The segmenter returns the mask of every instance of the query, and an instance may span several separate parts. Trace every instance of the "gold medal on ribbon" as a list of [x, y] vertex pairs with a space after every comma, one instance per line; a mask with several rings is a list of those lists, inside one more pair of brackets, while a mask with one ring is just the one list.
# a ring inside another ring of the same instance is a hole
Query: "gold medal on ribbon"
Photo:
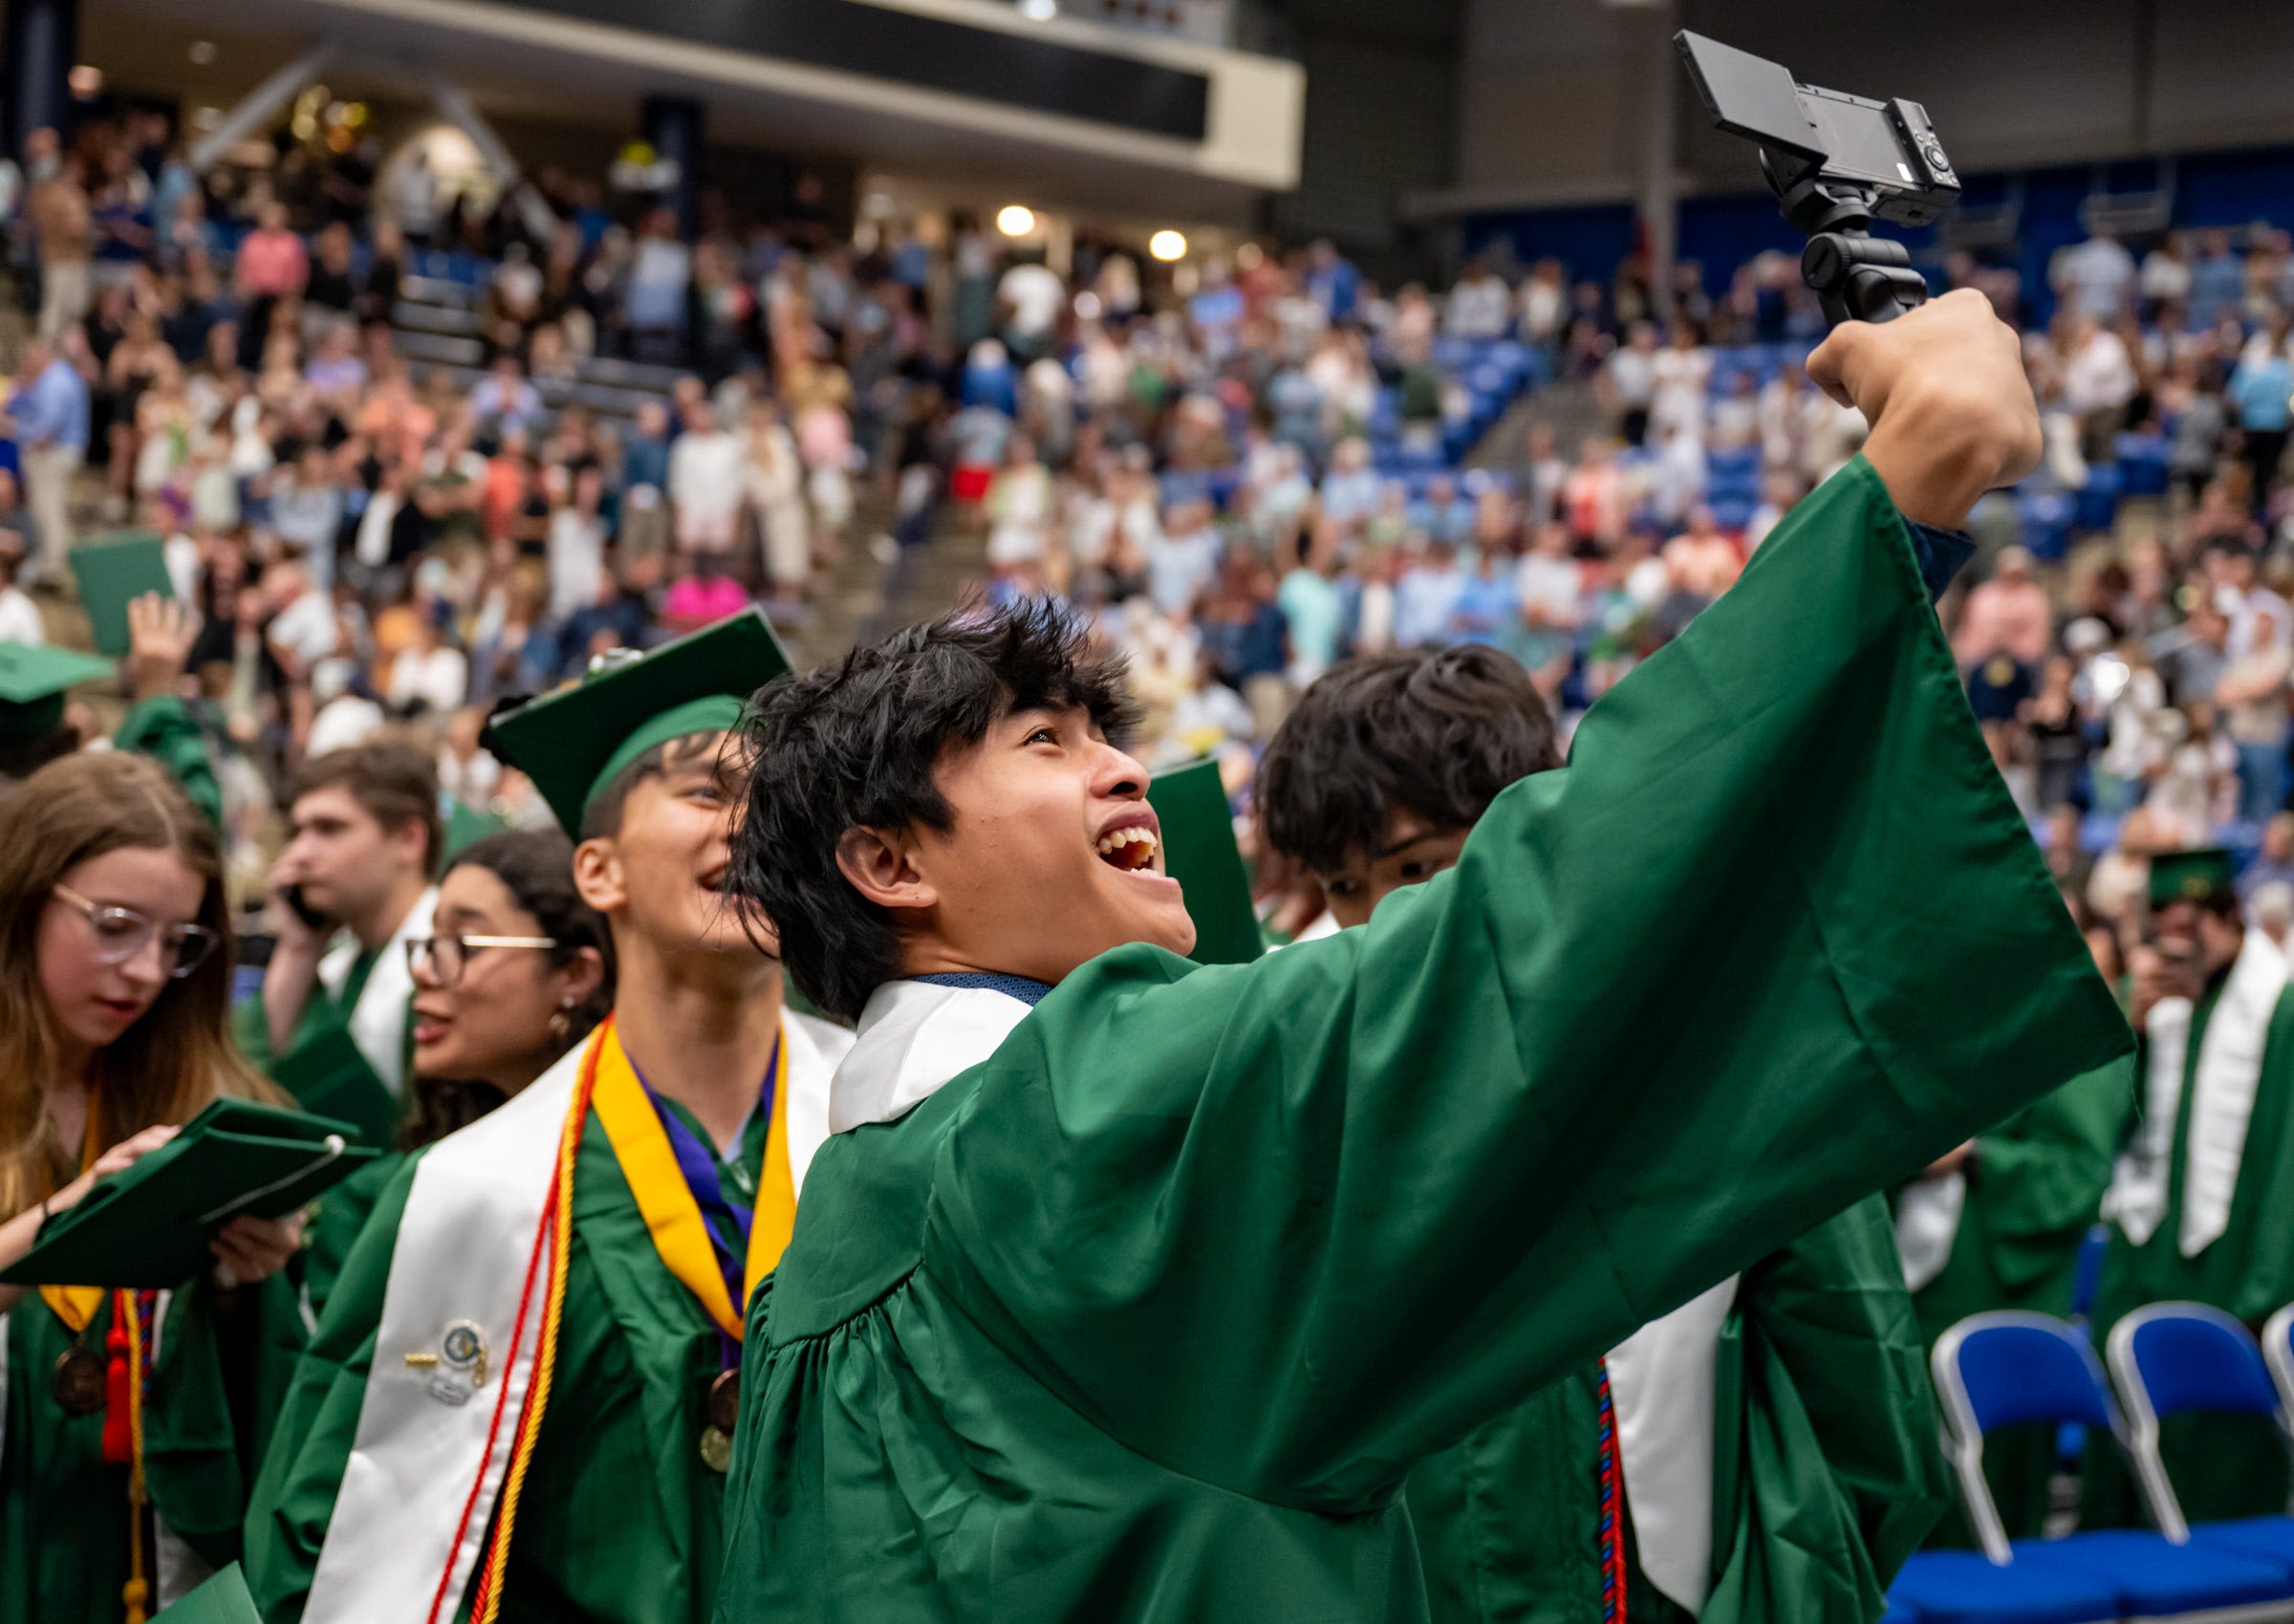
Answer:
[[710, 1426], [729, 1436], [735, 1429], [739, 1407], [740, 1372], [728, 1371], [716, 1377], [708, 1390], [705, 1412]]
[[100, 1413], [106, 1405], [107, 1370], [104, 1358], [83, 1343], [76, 1343], [57, 1358], [51, 1378], [51, 1393], [59, 1406], [70, 1416], [86, 1417]]

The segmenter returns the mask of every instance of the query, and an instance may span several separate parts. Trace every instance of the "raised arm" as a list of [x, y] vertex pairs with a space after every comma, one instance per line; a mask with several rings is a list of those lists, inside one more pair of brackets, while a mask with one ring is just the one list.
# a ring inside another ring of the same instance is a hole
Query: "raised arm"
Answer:
[[[1801, 507], [1756, 555], [1741, 582], [1586, 718], [1568, 768], [1518, 783], [1491, 807], [1452, 873], [1396, 896], [1365, 927], [1243, 967], [1199, 969], [1143, 947], [1107, 955], [1068, 981], [987, 1064], [975, 1102], [947, 1143], [924, 1263], [1034, 1373], [1116, 1438], [1191, 1476], [1332, 1510], [1374, 1505], [1414, 1460], [1871, 1192], [1894, 1183], [2066, 1079], [2125, 1054], [2130, 1039], [1972, 723], [1896, 511], [1950, 525], [1990, 474], [1936, 466], [1965, 435], [1918, 442], [1874, 430], [1879, 465], [1859, 460]], [[1885, 428], [1901, 410], [1934, 422], [1928, 393], [1958, 395], [1948, 322], [1890, 337], [1895, 375], [1864, 373]]]

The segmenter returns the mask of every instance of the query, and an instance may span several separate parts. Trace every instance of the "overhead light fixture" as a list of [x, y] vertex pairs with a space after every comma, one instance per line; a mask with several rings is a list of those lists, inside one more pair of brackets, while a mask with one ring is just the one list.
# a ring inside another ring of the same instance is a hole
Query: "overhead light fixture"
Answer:
[[195, 65], [204, 66], [212, 64], [217, 58], [218, 49], [214, 42], [206, 40], [197, 40], [190, 45], [188, 54], [190, 61]]
[[997, 228], [1005, 237], [1021, 238], [1028, 236], [1035, 229], [1036, 216], [1030, 208], [1016, 203], [1001, 207], [996, 216]]
[[1058, 10], [1057, 0], [1019, 0], [1018, 9], [1022, 16], [1031, 21], [1042, 22], [1050, 20], [1057, 15]]
[[1157, 260], [1167, 263], [1177, 262], [1184, 258], [1188, 249], [1187, 238], [1176, 229], [1164, 228], [1152, 233], [1148, 245], [1149, 252]]

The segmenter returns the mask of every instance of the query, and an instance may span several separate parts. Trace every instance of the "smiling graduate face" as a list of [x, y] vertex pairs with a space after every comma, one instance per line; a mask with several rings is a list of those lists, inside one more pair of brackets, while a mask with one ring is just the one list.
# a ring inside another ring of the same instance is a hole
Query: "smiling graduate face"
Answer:
[[856, 831], [840, 855], [848, 877], [867, 895], [903, 915], [910, 930], [910, 973], [970, 969], [1022, 975], [1052, 984], [1103, 951], [1143, 942], [1184, 955], [1197, 938], [1180, 884], [1164, 872], [1159, 822], [1145, 798], [1150, 774], [1133, 757], [1110, 742], [1086, 708], [1054, 705], [1019, 709], [995, 721], [977, 743], [950, 747], [933, 777], [954, 816], [945, 830], [920, 825], [892, 834]]

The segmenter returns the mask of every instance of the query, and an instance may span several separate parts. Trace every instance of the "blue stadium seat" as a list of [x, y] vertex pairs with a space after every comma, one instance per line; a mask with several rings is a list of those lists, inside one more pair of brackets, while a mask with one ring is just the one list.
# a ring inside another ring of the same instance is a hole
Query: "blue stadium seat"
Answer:
[[2280, 1514], [2189, 1527], [2159, 1451], [2159, 1421], [2184, 1412], [2242, 1415], [2286, 1438], [2288, 1414], [2261, 1348], [2240, 1321], [2219, 1310], [2195, 1303], [2174, 1302], [2145, 1306], [2120, 1320], [2110, 1335], [2108, 1354], [2143, 1486], [2169, 1538], [2231, 1555], [2276, 1562], [2294, 1575], [2294, 1520]]
[[2076, 527], [2082, 531], [2108, 531], [2113, 527], [2124, 483], [2116, 466], [2097, 463], [2089, 466], [2087, 482], [2077, 493], [2074, 509]]
[[1877, 1624], [1922, 1624], [1922, 1615], [1910, 1606], [1892, 1602], [1879, 1620]]
[[2166, 440], [2158, 434], [2127, 433], [2117, 436], [2114, 448], [2126, 496], [2156, 497], [2166, 494], [2170, 485], [2170, 471]]
[[[1924, 1553], [1908, 1565], [1894, 1591], [1932, 1620], [2154, 1619], [2220, 1611], [2228, 1616], [2276, 1616], [2294, 1601], [2294, 1572], [2276, 1562], [2240, 1552], [2174, 1543], [2161, 1534], [2136, 1530], [2084, 1531], [2050, 1540], [2008, 1541], [1982, 1472], [1982, 1439], [1998, 1427], [2034, 1422], [2074, 1423], [2125, 1444], [2125, 1432], [2092, 1349], [2077, 1329], [2047, 1316], [2019, 1311], [1973, 1315], [1945, 1332], [1933, 1353], [1934, 1373], [1946, 1424], [1946, 1446], [1971, 1524], [1983, 1547], [1982, 1556], [1951, 1561], [1955, 1553]], [[2001, 1584], [1997, 1611], [1988, 1611], [1979, 1563], [2022, 1576]], [[2108, 1594], [2104, 1612], [2095, 1612], [2098, 1590]]]
[[2057, 494], [2035, 493], [2018, 496], [2017, 510], [2022, 523], [2023, 546], [2037, 558], [2048, 561], [2060, 560], [2067, 549], [2072, 518], [2072, 506], [2069, 498]]

